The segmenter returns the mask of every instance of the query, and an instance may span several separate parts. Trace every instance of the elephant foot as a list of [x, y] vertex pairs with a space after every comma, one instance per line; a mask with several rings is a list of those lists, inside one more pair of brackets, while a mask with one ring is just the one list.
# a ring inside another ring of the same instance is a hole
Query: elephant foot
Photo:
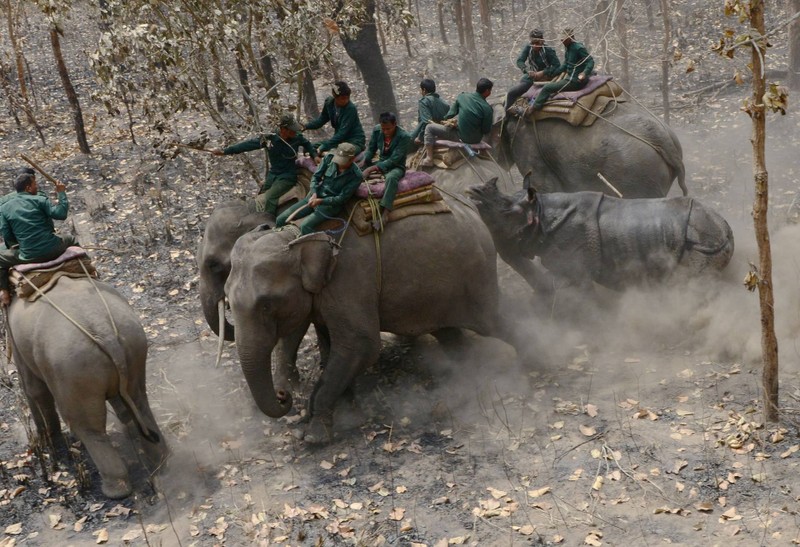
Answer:
[[120, 499], [128, 497], [132, 492], [132, 488], [128, 479], [126, 478], [121, 478], [117, 479], [107, 480], [103, 479], [101, 489], [105, 496], [111, 499]]
[[319, 445], [329, 443], [333, 441], [332, 421], [332, 417], [327, 417], [313, 416], [305, 432], [304, 441], [310, 444], [314, 444]]

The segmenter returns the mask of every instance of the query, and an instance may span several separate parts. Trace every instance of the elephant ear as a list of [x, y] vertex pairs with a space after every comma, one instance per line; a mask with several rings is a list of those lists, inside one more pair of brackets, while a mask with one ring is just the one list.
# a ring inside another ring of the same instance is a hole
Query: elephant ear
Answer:
[[322, 238], [308, 236], [317, 236], [325, 234], [316, 233], [296, 239], [289, 246], [297, 246], [300, 256], [301, 281], [304, 289], [313, 294], [319, 294], [329, 281], [335, 268], [336, 262], [336, 255], [334, 245], [330, 238], [326, 235]]

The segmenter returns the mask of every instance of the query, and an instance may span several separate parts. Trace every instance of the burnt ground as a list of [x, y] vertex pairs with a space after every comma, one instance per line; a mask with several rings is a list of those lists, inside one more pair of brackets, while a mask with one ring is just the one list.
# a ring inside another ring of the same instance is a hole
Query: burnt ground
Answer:
[[[749, 215], [752, 191], [748, 119], [738, 111], [742, 88], [699, 96], [677, 93], [673, 124], [682, 139], [691, 193], [724, 213], [738, 237], [734, 261], [721, 279], [697, 280], [657, 290], [588, 296], [560, 291], [545, 313], [533, 314], [531, 293], [510, 273], [501, 274], [504, 308], [530, 340], [530, 350], [519, 363], [510, 347], [496, 340], [472, 338], [464, 360], [450, 361], [428, 336], [409, 342], [386, 335], [380, 362], [357, 379], [354, 400], [339, 405], [335, 442], [323, 448], [311, 448], [296, 438], [297, 415], [273, 421], [257, 412], [238, 367], [234, 345], [226, 345], [222, 366], [214, 367], [215, 337], [203, 322], [197, 297], [196, 244], [214, 203], [256, 190], [239, 161], [186, 152], [166, 160], [146, 145], [131, 145], [123, 120], [108, 118], [91, 103], [85, 104], [94, 154], [88, 157], [77, 154], [55, 75], [39, 70], [39, 95], [50, 98], [47, 148], [9, 119], [0, 120], [0, 168], [18, 167], [17, 153], [31, 153], [68, 186], [73, 211], [62, 229], [75, 231], [91, 247], [101, 277], [117, 287], [139, 313], [150, 340], [148, 386], [153, 408], [173, 453], [167, 467], [151, 482], [143, 474], [114, 420], [110, 432], [131, 461], [138, 492], [127, 500], [112, 503], [100, 494], [92, 465], [76, 444], [71, 461], [57, 465], [29, 447], [27, 417], [13, 364], [4, 364], [0, 392], [0, 545], [108, 544], [159, 545], [584, 545], [790, 545], [800, 543], [798, 500], [800, 353], [797, 346], [800, 252], [796, 225], [798, 114], [770, 118], [769, 163], [772, 187], [771, 222], [775, 272], [777, 327], [781, 352], [781, 423], [763, 424], [757, 298], [740, 283], [756, 256]], [[399, 44], [389, 57], [389, 66], [405, 66], [398, 94], [404, 119], [414, 109], [415, 85], [429, 51], [408, 63]], [[318, 371], [315, 340], [310, 334], [301, 349], [300, 365], [307, 395]], [[29, 61], [45, 68], [47, 50], [32, 49]], [[184, 137], [195, 135], [203, 121], [186, 118]], [[655, 103], [654, 85], [645, 79], [640, 94]], [[79, 93], [92, 87], [87, 74], [76, 72]], [[455, 73], [444, 89], [455, 92], [465, 75]], [[73, 66], [82, 66], [80, 48], [72, 47]]]

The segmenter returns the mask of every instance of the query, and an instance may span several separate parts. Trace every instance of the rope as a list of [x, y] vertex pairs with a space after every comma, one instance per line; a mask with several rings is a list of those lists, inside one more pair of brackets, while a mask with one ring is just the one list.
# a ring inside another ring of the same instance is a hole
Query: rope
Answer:
[[92, 285], [103, 303], [108, 315], [114, 330], [115, 337], [119, 338], [119, 332], [116, 324], [107, 302], [95, 282], [94, 278], [90, 276], [88, 271], [83, 261], [79, 259], [78, 261], [81, 265], [83, 270], [86, 275], [90, 280]]
[[481, 182], [486, 183], [486, 181], [484, 178], [471, 162], [470, 159], [465, 153], [462, 147], [459, 147], [459, 152], [467, 163], [475, 173], [481, 181]]
[[472, 203], [464, 199], [459, 194], [455, 194], [448, 191], [438, 185], [434, 183], [433, 186], [438, 190], [448, 196], [461, 203], [474, 211], [478, 211], [477, 210], [476, 206]]
[[380, 231], [373, 229], [373, 234], [376, 250], [376, 285], [378, 294], [380, 294], [382, 287], [382, 258], [380, 240], [380, 234], [383, 229], [382, 215], [380, 213], [380, 207], [373, 194], [369, 184], [367, 184], [368, 196], [366, 199], [372, 214], [373, 222], [378, 222], [381, 227]]

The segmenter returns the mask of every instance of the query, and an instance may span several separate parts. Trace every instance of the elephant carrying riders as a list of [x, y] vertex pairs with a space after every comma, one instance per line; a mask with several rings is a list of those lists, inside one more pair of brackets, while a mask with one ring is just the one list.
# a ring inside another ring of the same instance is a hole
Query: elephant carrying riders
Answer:
[[583, 44], [574, 40], [574, 30], [568, 27], [561, 33], [561, 40], [565, 48], [565, 54], [564, 63], [553, 72], [552, 76], [566, 75], [561, 79], [545, 84], [538, 94], [532, 107], [535, 110], [541, 110], [545, 102], [554, 94], [564, 91], [575, 91], [581, 89], [587, 84], [594, 67], [594, 60]]
[[[320, 128], [329, 122], [334, 129], [334, 133], [332, 137], [314, 144], [320, 155], [336, 148], [340, 143], [349, 143], [357, 148], [356, 155], [365, 149], [365, 134], [359, 118], [357, 108], [354, 103], [350, 101], [351, 90], [347, 83], [339, 81], [332, 86], [332, 95], [326, 99], [319, 117], [306, 123], [304, 129], [314, 130]], [[322, 158], [318, 157], [316, 160], [318, 164]]]
[[418, 124], [412, 133], [411, 136], [415, 144], [421, 144], [424, 136], [425, 129], [430, 122], [440, 123], [450, 109], [450, 105], [440, 97], [436, 90], [436, 85], [433, 79], [423, 79], [420, 83], [420, 87], [421, 97], [418, 102]]
[[72, 235], [56, 235], [53, 220], [66, 220], [69, 208], [65, 185], [57, 181], [55, 187], [58, 198], [58, 204], [54, 206], [46, 195], [38, 193], [38, 186], [36, 175], [27, 170], [18, 176], [15, 182], [16, 193], [7, 198], [0, 207], [0, 232], [5, 242], [6, 249], [0, 250], [0, 304], [7, 306], [10, 302], [8, 271], [14, 265], [25, 263], [47, 262], [60, 256], [70, 246], [78, 244]]
[[219, 156], [236, 154], [265, 148], [268, 161], [268, 169], [265, 174], [265, 179], [255, 200], [256, 210], [266, 212], [276, 217], [280, 198], [297, 184], [297, 166], [295, 161], [298, 157], [300, 148], [309, 153], [312, 159], [316, 157], [316, 150], [302, 134], [302, 127], [290, 113], [281, 117], [278, 128], [277, 133], [267, 133], [260, 136], [243, 141], [220, 150], [210, 150], [213, 154]]
[[561, 65], [556, 52], [552, 47], [545, 45], [543, 30], [535, 29], [530, 32], [530, 42], [523, 47], [516, 61], [516, 66], [522, 71], [523, 75], [518, 84], [512, 87], [507, 93], [505, 106], [506, 110], [511, 109], [518, 98], [528, 91], [535, 81], [551, 80]]
[[[379, 231], [388, 221], [388, 212], [392, 210], [398, 183], [404, 175], [406, 170], [405, 166], [406, 158], [411, 145], [411, 137], [407, 132], [397, 125], [397, 116], [391, 112], [380, 113], [379, 124], [374, 126], [362, 166], [364, 179], [368, 179], [375, 172], [382, 173], [385, 181], [384, 193], [380, 203], [380, 211], [381, 220], [376, 219], [374, 224]], [[377, 153], [377, 161], [374, 160]]]
[[311, 179], [310, 190], [306, 197], [279, 215], [276, 221], [277, 228], [283, 226], [291, 219], [305, 219], [300, 223], [301, 236], [314, 232], [317, 226], [327, 219], [336, 218], [346, 202], [352, 197], [363, 179], [362, 171], [354, 162], [359, 149], [354, 145], [349, 143], [340, 143], [332, 154], [326, 155]]
[[[457, 98], [446, 115], [444, 124], [429, 123], [425, 130], [424, 142], [427, 156], [420, 162], [420, 166], [433, 166], [434, 145], [437, 139], [443, 139], [462, 142], [469, 145], [481, 142], [483, 136], [491, 131], [493, 119], [493, 111], [486, 99], [492, 94], [493, 82], [486, 78], [481, 78], [477, 83], [475, 92], [469, 93], [461, 93]], [[455, 128], [447, 123], [452, 119], [456, 119], [456, 124]]]

